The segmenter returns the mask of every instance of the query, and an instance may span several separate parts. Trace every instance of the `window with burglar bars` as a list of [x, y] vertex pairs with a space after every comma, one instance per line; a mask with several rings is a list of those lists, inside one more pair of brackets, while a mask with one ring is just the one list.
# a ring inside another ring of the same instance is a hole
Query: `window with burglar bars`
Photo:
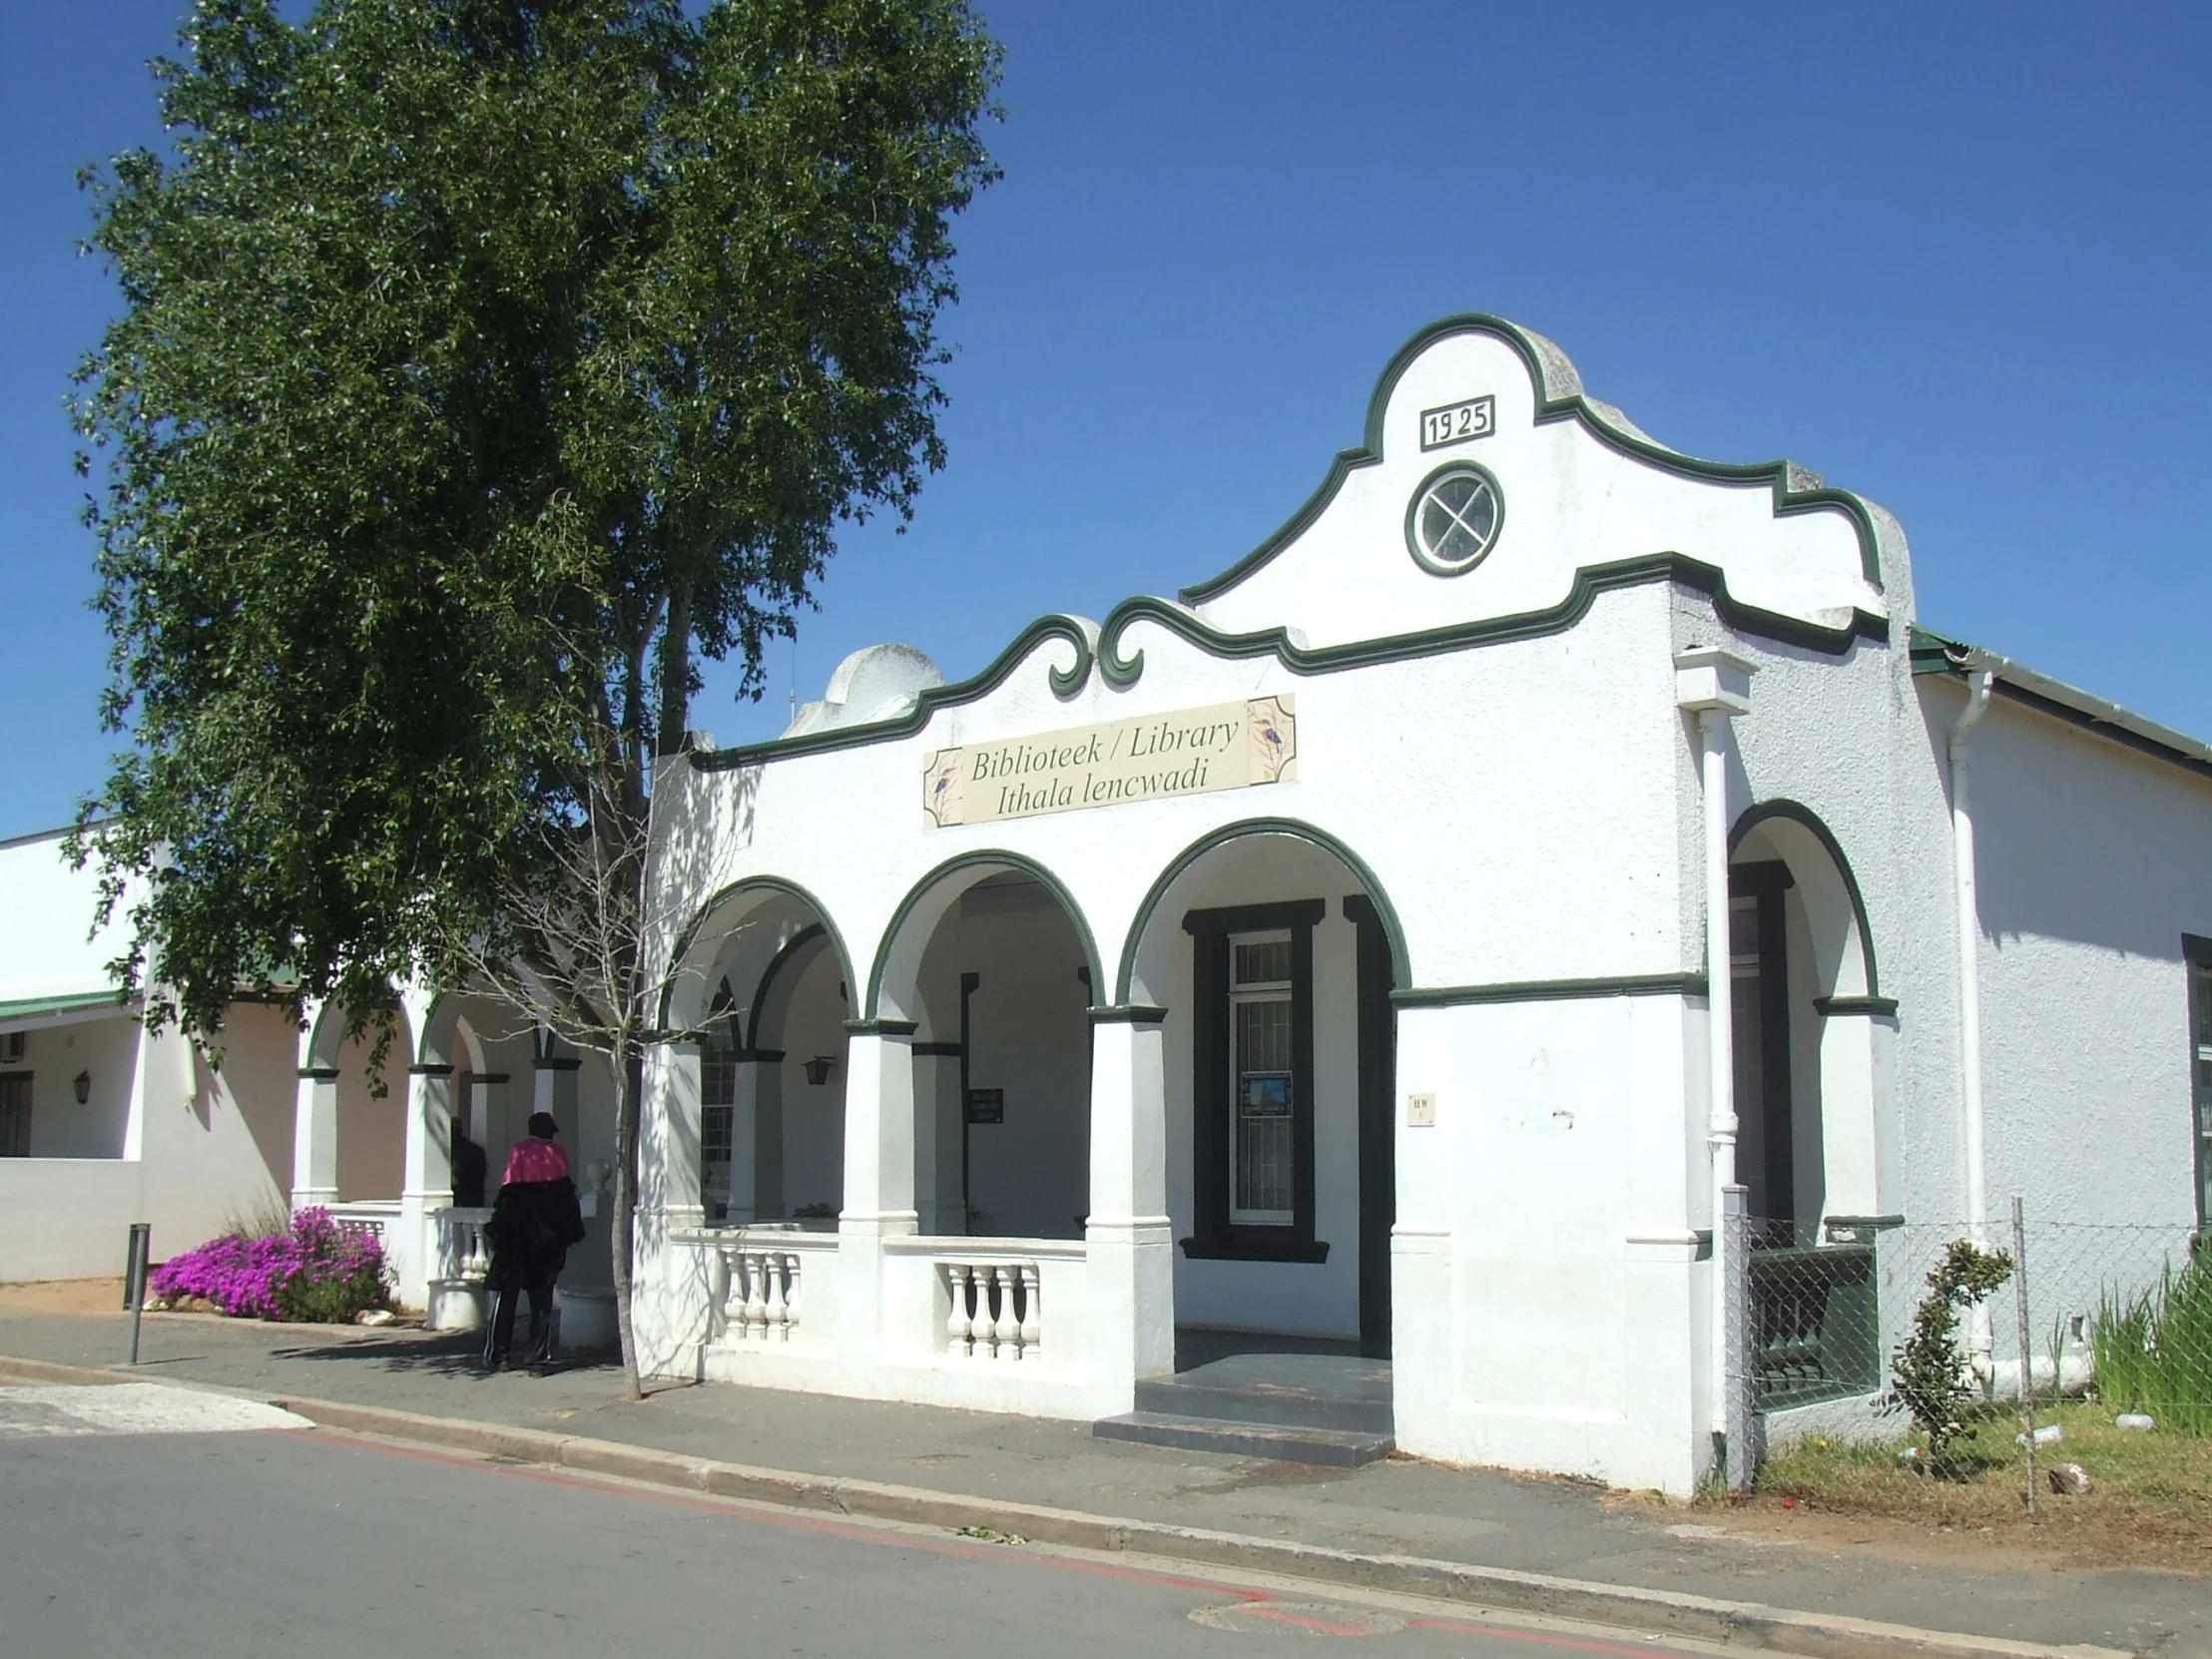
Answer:
[[1292, 951], [1289, 933], [1233, 939], [1230, 998], [1232, 1083], [1232, 1185], [1230, 1218], [1233, 1225], [1291, 1226], [1294, 1221], [1294, 1165]]
[[28, 1158], [30, 1154], [32, 1091], [32, 1073], [0, 1074], [0, 1157]]
[[721, 1220], [727, 1215], [734, 1136], [734, 1111], [739, 1042], [731, 990], [726, 980], [720, 985], [700, 1049], [702, 1189], [712, 1219]]

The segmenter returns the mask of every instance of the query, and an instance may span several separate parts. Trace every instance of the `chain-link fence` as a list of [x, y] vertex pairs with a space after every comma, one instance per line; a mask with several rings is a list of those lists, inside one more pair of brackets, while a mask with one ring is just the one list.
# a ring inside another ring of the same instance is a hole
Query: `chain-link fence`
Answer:
[[[2212, 1246], [2200, 1251], [2191, 1225], [2087, 1223], [2043, 1218], [2024, 1208], [2017, 1222], [2001, 1208], [1978, 1242], [2013, 1259], [2013, 1276], [1959, 1321], [1958, 1344], [1971, 1370], [1970, 1385], [1986, 1399], [2021, 1403], [2093, 1396], [2111, 1410], [2147, 1414], [2164, 1430], [2212, 1436]], [[1955, 1241], [1974, 1237], [1966, 1224], [1907, 1222], [1890, 1217], [1830, 1218], [1816, 1228], [1756, 1216], [1746, 1220], [1746, 1257], [1735, 1279], [1745, 1304], [1733, 1353], [1750, 1409], [1764, 1416], [1822, 1402], [1866, 1400], [1889, 1389], [1891, 1359], [1906, 1339], [1933, 1272]]]

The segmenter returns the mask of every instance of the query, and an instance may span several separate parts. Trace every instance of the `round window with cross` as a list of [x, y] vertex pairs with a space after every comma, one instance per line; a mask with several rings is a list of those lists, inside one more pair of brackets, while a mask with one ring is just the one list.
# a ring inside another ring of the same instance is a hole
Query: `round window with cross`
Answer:
[[1451, 462], [1428, 477], [1415, 494], [1407, 513], [1406, 536], [1409, 552], [1422, 567], [1437, 575], [1456, 575], [1471, 569], [1493, 547], [1502, 523], [1502, 499], [1496, 480], [1485, 470], [1471, 462]]

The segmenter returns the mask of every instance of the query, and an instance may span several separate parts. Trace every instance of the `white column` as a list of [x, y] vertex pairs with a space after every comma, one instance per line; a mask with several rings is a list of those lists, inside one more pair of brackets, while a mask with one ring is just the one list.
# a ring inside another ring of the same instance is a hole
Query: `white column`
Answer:
[[762, 1075], [768, 1068], [741, 1057], [735, 1067], [731, 1112], [730, 1158], [725, 1223], [735, 1226], [749, 1225], [759, 1218], [759, 1110]]
[[[1978, 968], [1979, 930], [1974, 830], [1970, 809], [1968, 735], [1986, 709], [1995, 676], [1987, 669], [1978, 669], [1969, 678], [1967, 701], [1951, 729], [1949, 740], [1960, 1060], [1960, 1121], [1964, 1204], [1971, 1237], [1978, 1243], [1987, 1243], [1987, 1214], [1983, 1085], [1981, 1068]], [[1978, 1330], [1986, 1325], [1985, 1313], [1974, 1322]], [[1976, 1344], [1986, 1353], [1985, 1341]]]
[[337, 1202], [337, 1069], [303, 1064], [298, 1071], [291, 1201], [293, 1210], [331, 1205]]
[[1140, 1378], [1171, 1373], [1174, 1367], [1174, 1240], [1167, 1204], [1167, 1141], [1161, 1008], [1136, 1006], [1093, 1010], [1089, 1216], [1086, 1229], [1086, 1288], [1089, 1324], [1086, 1363], [1099, 1416], [1124, 1413], [1134, 1406], [1134, 1383]]
[[959, 1086], [961, 1059], [956, 1044], [931, 1044], [928, 1052], [916, 1052], [913, 1063], [916, 1130], [914, 1181], [919, 1230], [924, 1234], [960, 1236], [967, 1231], [960, 1195], [959, 1143], [960, 1113]]
[[[914, 1067], [911, 1049], [914, 1021], [882, 1019], [849, 1022], [844, 1097], [844, 1191], [838, 1223], [838, 1347], [841, 1360], [852, 1367], [867, 1367], [885, 1346], [884, 1318], [910, 1311], [885, 1309], [882, 1299], [882, 1240], [916, 1233], [918, 1220], [914, 1205]], [[926, 1310], [912, 1312], [926, 1324]]]
[[704, 1224], [700, 1190], [700, 1066], [697, 1045], [670, 1041], [649, 1047], [644, 1055], [633, 1265], [633, 1320], [641, 1372], [656, 1376], [698, 1377], [699, 1351], [709, 1334], [708, 1252], [675, 1243], [670, 1234]]
[[451, 1065], [424, 1063], [407, 1067], [407, 1108], [399, 1229], [420, 1244], [411, 1257], [402, 1261], [398, 1293], [401, 1303], [410, 1308], [428, 1308], [428, 1280], [434, 1275], [437, 1256], [436, 1215], [451, 1205]]
[[1703, 873], [1707, 991], [1708, 1141], [1711, 1162], [1709, 1208], [1714, 1239], [1708, 1384], [1710, 1431], [1723, 1435], [1728, 1421], [1729, 1288], [1721, 1268], [1720, 1240], [1724, 1191], [1735, 1184], [1738, 1123], [1733, 1093], [1732, 961], [1728, 867], [1727, 730], [1730, 720], [1749, 711], [1749, 680], [1756, 666], [1723, 650], [1693, 647], [1675, 655], [1677, 707], [1698, 716], [1703, 806]]

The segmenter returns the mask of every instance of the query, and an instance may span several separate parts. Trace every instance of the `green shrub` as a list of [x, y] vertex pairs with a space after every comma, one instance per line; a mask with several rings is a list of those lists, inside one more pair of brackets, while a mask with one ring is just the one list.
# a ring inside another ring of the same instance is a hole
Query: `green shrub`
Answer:
[[2013, 1264], [2008, 1254], [1985, 1250], [1967, 1239], [1954, 1241], [1928, 1277], [1928, 1293], [1915, 1311], [1912, 1335], [1892, 1354], [1892, 1387], [1885, 1400], [1891, 1407], [1908, 1410], [1927, 1440], [1928, 1465], [1932, 1473], [1957, 1476], [1949, 1449], [1966, 1431], [1966, 1407], [1975, 1397], [1957, 1336], [1958, 1318], [2010, 1280]]

